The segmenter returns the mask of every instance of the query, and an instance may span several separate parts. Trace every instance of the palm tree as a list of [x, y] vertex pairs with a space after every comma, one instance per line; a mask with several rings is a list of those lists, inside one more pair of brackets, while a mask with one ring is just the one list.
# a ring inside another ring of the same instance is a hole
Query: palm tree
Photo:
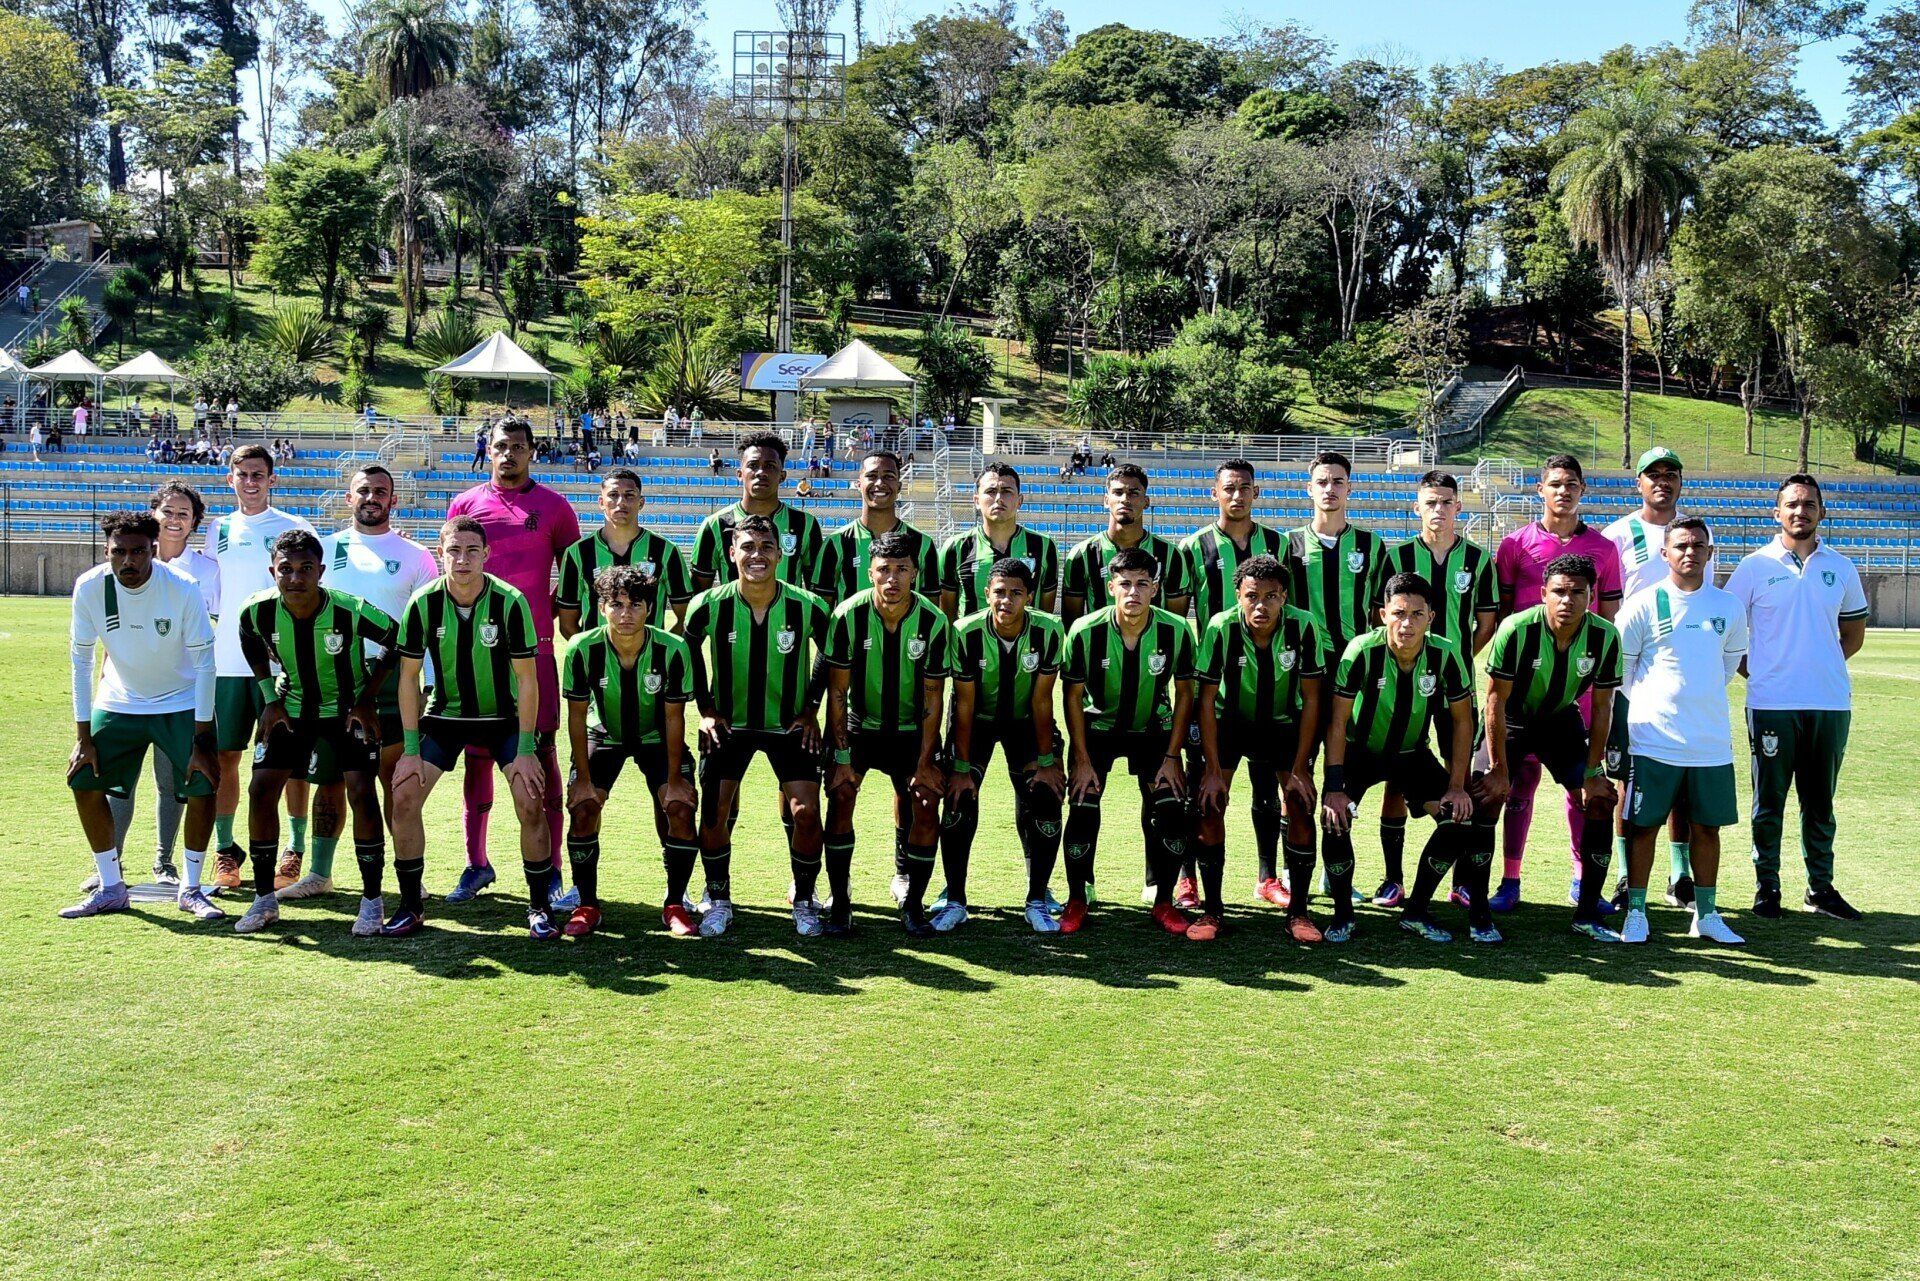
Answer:
[[423, 95], [452, 77], [463, 41], [462, 27], [447, 11], [444, 0], [381, 0], [362, 39], [364, 50], [384, 87], [389, 101]]
[[1701, 151], [1686, 129], [1674, 94], [1649, 76], [1604, 88], [1594, 104], [1576, 115], [1558, 137], [1563, 154], [1550, 175], [1574, 244], [1593, 247], [1609, 277], [1622, 307], [1621, 370], [1623, 466], [1631, 466], [1631, 349], [1634, 281], [1662, 255], [1687, 197], [1693, 192]]

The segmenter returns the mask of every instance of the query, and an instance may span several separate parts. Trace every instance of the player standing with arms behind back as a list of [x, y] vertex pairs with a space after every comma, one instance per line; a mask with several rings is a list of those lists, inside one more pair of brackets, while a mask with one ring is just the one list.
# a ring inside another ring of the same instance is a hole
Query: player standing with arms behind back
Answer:
[[974, 502], [980, 524], [949, 539], [941, 552], [940, 603], [950, 620], [970, 615], [987, 608], [987, 593], [992, 567], [1006, 557], [1023, 561], [1035, 578], [1032, 607], [1048, 613], [1054, 612], [1059, 574], [1058, 549], [1051, 538], [1017, 523], [1023, 499], [1018, 471], [1006, 463], [994, 462], [983, 466], [976, 483]]

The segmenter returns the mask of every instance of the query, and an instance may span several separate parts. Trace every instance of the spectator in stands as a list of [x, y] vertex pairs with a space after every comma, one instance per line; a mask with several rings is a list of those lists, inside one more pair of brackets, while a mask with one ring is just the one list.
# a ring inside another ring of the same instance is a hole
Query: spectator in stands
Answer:
[[204, 430], [209, 412], [209, 407], [204, 393], [196, 396], [193, 408], [193, 430], [197, 438]]
[[1066, 481], [1072, 479], [1075, 474], [1073, 462], [1065, 462], [1061, 466], [1058, 479], [1062, 481]]
[[231, 431], [238, 430], [240, 407], [235, 395], [230, 394], [225, 409], [225, 417], [224, 426], [226, 430]]
[[217, 463], [223, 469], [229, 468], [233, 447], [230, 442], [222, 445], [217, 453]]
[[73, 433], [78, 438], [86, 437], [90, 407], [89, 403], [83, 400], [80, 404], [76, 405], [72, 412]]
[[661, 433], [655, 438], [661, 445], [671, 445], [675, 431], [681, 426], [679, 415], [675, 407], [669, 404], [663, 412], [661, 423]]
[[716, 476], [721, 475], [724, 465], [721, 455], [717, 448], [710, 451], [708, 462], [710, 472]]
[[[41, 451], [44, 441], [41, 425], [36, 421], [30, 428], [29, 437], [29, 443], [33, 461], [37, 462], [41, 461]], [[718, 472], [718, 456], [716, 452], [715, 457], [715, 471]]]
[[191, 461], [196, 464], [204, 465], [208, 463], [213, 454], [213, 448], [208, 435], [203, 431], [196, 440], [192, 449]]
[[130, 423], [136, 428], [144, 416], [144, 412], [137, 393], [132, 398], [123, 415], [124, 419]]
[[163, 413], [157, 404], [151, 411], [148, 425], [151, 432], [157, 435], [163, 430]]
[[63, 433], [57, 421], [50, 419], [48, 424], [47, 435], [47, 445], [49, 452], [65, 453]]
[[33, 314], [32, 297], [32, 292], [28, 284], [20, 283], [16, 290], [16, 297], [17, 305], [22, 314], [29, 315]]
[[689, 445], [696, 446], [704, 440], [704, 417], [703, 410], [696, 406], [689, 420]]
[[1117, 465], [1115, 457], [1111, 451], [1107, 450], [1102, 453], [1098, 465], [1099, 469], [1103, 471], [1108, 471]]
[[172, 436], [161, 439], [161, 451], [160, 462], [167, 464], [172, 464], [176, 462], [178, 457], [176, 443]]
[[150, 437], [146, 447], [146, 454], [151, 462], [159, 462], [162, 454], [162, 443], [157, 434]]
[[796, 496], [803, 505], [812, 498], [814, 491], [810, 474], [802, 477], [796, 489]]
[[638, 438], [634, 437], [627, 440], [623, 448], [624, 458], [630, 462], [636, 462], [641, 458], [642, 448]]

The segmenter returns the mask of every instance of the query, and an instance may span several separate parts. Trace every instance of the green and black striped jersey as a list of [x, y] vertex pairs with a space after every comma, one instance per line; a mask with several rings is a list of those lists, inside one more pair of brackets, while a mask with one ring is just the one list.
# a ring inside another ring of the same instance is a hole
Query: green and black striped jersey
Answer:
[[1077, 620], [1067, 635], [1066, 681], [1083, 686], [1082, 700], [1089, 730], [1127, 733], [1172, 728], [1172, 682], [1195, 679], [1195, 641], [1187, 620], [1162, 609], [1153, 609], [1145, 629], [1132, 648], [1126, 644], [1115, 608], [1108, 605]]
[[1392, 652], [1385, 627], [1377, 627], [1349, 642], [1340, 658], [1335, 677], [1335, 695], [1353, 700], [1348, 732], [1348, 747], [1383, 757], [1416, 750], [1426, 739], [1429, 725], [1444, 707], [1472, 698], [1471, 677], [1457, 649], [1445, 641], [1427, 637], [1409, 669], [1403, 670]]
[[[1111, 599], [1106, 580], [1107, 566], [1121, 549], [1104, 532], [1082, 541], [1069, 552], [1064, 562], [1062, 591], [1065, 598], [1080, 600], [1087, 611], [1105, 606]], [[1188, 596], [1187, 559], [1178, 544], [1148, 530], [1136, 547], [1152, 556], [1157, 562], [1159, 571], [1157, 600], [1162, 604]]]
[[891, 631], [882, 620], [871, 588], [851, 596], [833, 612], [825, 658], [832, 667], [851, 670], [848, 710], [848, 727], [868, 731], [909, 731], [919, 729], [925, 712], [924, 681], [948, 677], [952, 669], [952, 627], [937, 605], [914, 593], [907, 613]]
[[1017, 525], [1004, 550], [995, 549], [983, 526], [978, 525], [949, 539], [941, 553], [941, 589], [957, 594], [956, 617], [969, 615], [986, 607], [986, 592], [993, 563], [1007, 557], [1022, 560], [1035, 575], [1034, 604], [1038, 605], [1048, 592], [1056, 591], [1059, 572], [1059, 552], [1051, 537]]
[[1350, 641], [1374, 627], [1386, 560], [1386, 545], [1377, 535], [1349, 524], [1330, 547], [1308, 525], [1289, 532], [1284, 563], [1288, 571], [1289, 604], [1310, 614], [1331, 654], [1341, 654]]
[[287, 609], [275, 588], [251, 596], [240, 611], [239, 634], [242, 650], [257, 669], [279, 664], [276, 689], [287, 716], [333, 718], [345, 716], [366, 689], [368, 670], [365, 641], [387, 651], [395, 647], [396, 625], [383, 611], [356, 596], [322, 586], [319, 606], [310, 618], [298, 619]]
[[1029, 609], [1021, 633], [1010, 642], [999, 635], [990, 610], [982, 610], [961, 618], [954, 626], [954, 681], [976, 684], [974, 715], [977, 720], [1007, 725], [1032, 719], [1032, 699], [1036, 676], [1058, 674], [1064, 661], [1065, 631], [1056, 615]]
[[569, 546], [561, 556], [555, 610], [577, 609], [583, 630], [599, 625], [598, 600], [593, 583], [597, 573], [609, 567], [635, 565], [656, 575], [656, 590], [648, 618], [650, 625], [664, 625], [669, 605], [682, 611], [693, 594], [689, 569], [684, 554], [667, 538], [642, 527], [624, 553], [615, 551], [607, 540], [605, 527]]
[[613, 746], [656, 745], [665, 741], [667, 704], [689, 702], [693, 695], [692, 661], [686, 642], [661, 628], [647, 626], [640, 650], [631, 668], [622, 663], [608, 629], [602, 626], [575, 636], [562, 671], [561, 694], [568, 701], [589, 703], [589, 727], [598, 729]]
[[1240, 734], [1259, 734], [1273, 726], [1297, 723], [1303, 706], [1302, 679], [1324, 676], [1326, 659], [1315, 623], [1304, 611], [1288, 606], [1266, 647], [1259, 646], [1237, 607], [1220, 611], [1211, 618], [1200, 642], [1197, 680], [1204, 686], [1214, 686], [1215, 713]]
[[[826, 537], [819, 559], [815, 591], [832, 607], [871, 586], [868, 573], [873, 535], [860, 521], [854, 519]], [[903, 521], [892, 531], [906, 536], [914, 542], [914, 559], [917, 570], [914, 591], [937, 601], [941, 582], [940, 556], [934, 539]]]
[[1284, 537], [1277, 529], [1255, 522], [1244, 550], [1222, 531], [1216, 521], [1189, 536], [1180, 544], [1187, 563], [1186, 580], [1194, 602], [1194, 617], [1203, 628], [1220, 612], [1235, 604], [1234, 576], [1240, 565], [1255, 556], [1268, 555], [1283, 560], [1286, 547]]
[[824, 651], [830, 615], [823, 601], [810, 591], [784, 582], [758, 620], [737, 580], [699, 593], [689, 606], [684, 632], [694, 660], [696, 697], [735, 730], [783, 731], [813, 707], [806, 698], [815, 655]]
[[1430, 632], [1456, 646], [1471, 670], [1474, 664], [1473, 639], [1479, 616], [1499, 612], [1499, 590], [1493, 555], [1465, 537], [1458, 537], [1443, 558], [1438, 556], [1418, 537], [1389, 548], [1379, 584], [1383, 595], [1388, 579], [1399, 573], [1414, 573], [1426, 581], [1437, 593]]
[[418, 590], [409, 601], [400, 630], [399, 651], [405, 657], [430, 661], [435, 681], [425, 714], [449, 719], [476, 720], [516, 718], [518, 686], [512, 665], [515, 659], [534, 657], [538, 643], [530, 604], [518, 590], [492, 575], [486, 575], [483, 590], [471, 606], [460, 606], [453, 598], [445, 576]]
[[1510, 724], [1521, 725], [1538, 721], [1569, 706], [1590, 689], [1615, 689], [1622, 683], [1623, 659], [1619, 633], [1614, 624], [1589, 611], [1583, 612], [1580, 627], [1572, 641], [1563, 650], [1552, 635], [1543, 606], [1535, 606], [1507, 617], [1497, 630], [1489, 648], [1489, 673], [1493, 679], [1512, 682], [1505, 713]]
[[[767, 519], [774, 523], [781, 555], [777, 576], [782, 582], [810, 590], [817, 578], [819, 557], [823, 541], [821, 528], [815, 516], [783, 502]], [[734, 527], [749, 515], [738, 502], [705, 518], [697, 533], [692, 568], [696, 576], [710, 577], [716, 586], [734, 581], [736, 573], [729, 556]]]

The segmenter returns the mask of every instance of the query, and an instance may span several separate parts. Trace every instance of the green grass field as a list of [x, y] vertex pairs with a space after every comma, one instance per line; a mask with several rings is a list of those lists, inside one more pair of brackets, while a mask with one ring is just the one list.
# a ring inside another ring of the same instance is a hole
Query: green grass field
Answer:
[[[1722, 891], [1745, 949], [1687, 941], [1682, 913], [1657, 907], [1650, 947], [1606, 950], [1567, 933], [1565, 834], [1557, 802], [1543, 801], [1530, 856], [1529, 899], [1502, 950], [1420, 944], [1370, 908], [1353, 945], [1304, 950], [1285, 943], [1277, 915], [1247, 905], [1252, 855], [1243, 814], [1228, 848], [1237, 933], [1207, 947], [1156, 934], [1135, 902], [1139, 832], [1123, 807], [1108, 815], [1101, 905], [1087, 934], [1040, 941], [1003, 908], [934, 943], [908, 942], [886, 914], [887, 819], [869, 802], [855, 871], [863, 934], [845, 943], [796, 940], [782, 908], [785, 846], [756, 789], [736, 842], [737, 933], [719, 942], [674, 942], [657, 930], [659, 859], [633, 785], [615, 794], [605, 846], [608, 930], [583, 945], [531, 943], [512, 885], [397, 945], [348, 937], [352, 895], [290, 905], [280, 926], [251, 939], [160, 909], [76, 924], [55, 919], [89, 862], [60, 779], [69, 739], [63, 601], [0, 598], [0, 676], [10, 693], [0, 740], [0, 1080], [0, 1273], [10, 1277], [797, 1277], [1891, 1277], [1920, 1275], [1920, 911], [1911, 880], [1920, 636], [1874, 631], [1854, 664], [1858, 715], [1841, 804], [1841, 885], [1872, 915], [1854, 927], [1796, 913], [1768, 924], [1746, 913], [1752, 873], [1737, 856]], [[1014, 904], [1020, 863], [996, 778], [976, 855], [975, 899]], [[457, 797], [449, 786], [433, 802], [428, 885], [443, 891], [457, 869]], [[1368, 823], [1360, 843], [1361, 880], [1379, 871]], [[1802, 888], [1790, 842], [1787, 890]]]

